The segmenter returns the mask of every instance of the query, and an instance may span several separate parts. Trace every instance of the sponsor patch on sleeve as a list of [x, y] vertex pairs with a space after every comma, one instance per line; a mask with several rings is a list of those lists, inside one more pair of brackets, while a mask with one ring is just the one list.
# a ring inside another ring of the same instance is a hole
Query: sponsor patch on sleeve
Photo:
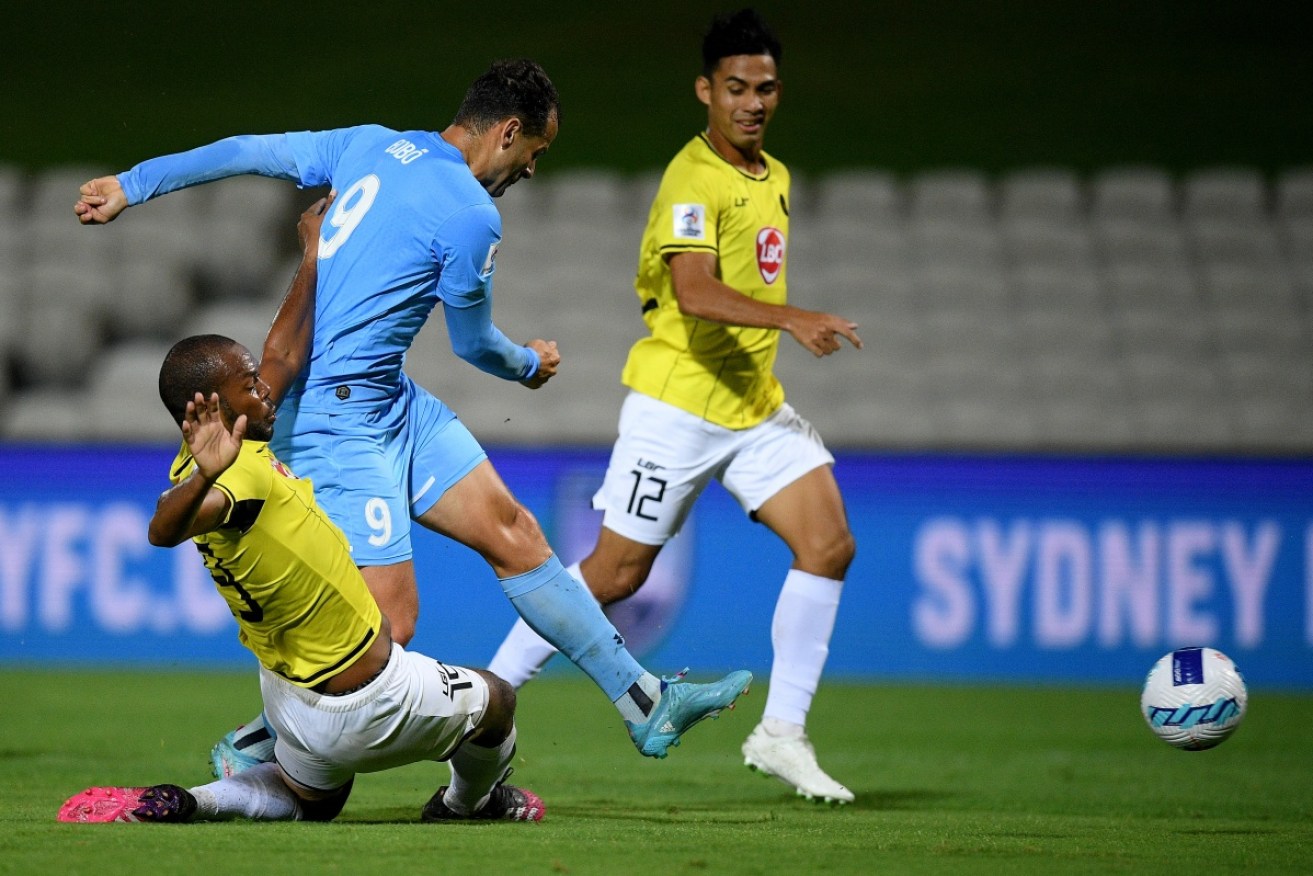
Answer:
[[673, 236], [680, 239], [701, 240], [706, 240], [706, 207], [702, 204], [674, 204], [673, 209]]
[[495, 266], [495, 258], [500, 244], [500, 240], [490, 245], [485, 261], [480, 271], [480, 275], [485, 275], [491, 272]]

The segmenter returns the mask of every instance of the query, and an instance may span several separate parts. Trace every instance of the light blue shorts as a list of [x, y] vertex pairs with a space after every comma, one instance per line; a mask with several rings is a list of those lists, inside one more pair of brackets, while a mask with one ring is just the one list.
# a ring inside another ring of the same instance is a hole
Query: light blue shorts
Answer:
[[403, 375], [402, 391], [395, 399], [338, 401], [321, 393], [312, 404], [301, 398], [287, 398], [279, 410], [271, 449], [298, 477], [311, 479], [318, 503], [347, 536], [357, 566], [387, 565], [412, 558], [410, 522], [431, 508], [447, 491], [486, 458], [486, 452], [447, 405]]

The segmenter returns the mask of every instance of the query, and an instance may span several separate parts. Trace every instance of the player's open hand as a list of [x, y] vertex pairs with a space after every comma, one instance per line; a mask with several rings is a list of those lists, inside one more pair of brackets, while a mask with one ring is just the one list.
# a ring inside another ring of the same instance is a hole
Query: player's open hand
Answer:
[[74, 206], [75, 213], [82, 225], [99, 224], [106, 224], [118, 216], [128, 205], [126, 196], [116, 176], [107, 176], [88, 181], [80, 187], [80, 198]]
[[202, 475], [212, 481], [230, 467], [237, 458], [246, 429], [247, 418], [244, 414], [237, 417], [231, 432], [224, 426], [220, 413], [218, 393], [212, 393], [208, 402], [199, 391], [193, 401], [188, 402], [181, 428], [189, 451]]
[[555, 341], [548, 341], [537, 339], [525, 344], [537, 353], [539, 358], [539, 368], [533, 376], [519, 382], [531, 389], [536, 389], [541, 387], [556, 374], [561, 358]]
[[318, 249], [321, 227], [328, 210], [337, 195], [335, 189], [325, 197], [318, 200], [314, 203], [301, 214], [297, 227], [299, 238], [304, 256], [308, 260], [316, 258]]
[[832, 314], [809, 311], [799, 311], [794, 323], [789, 329], [794, 338], [815, 356], [820, 357], [835, 353], [841, 348], [840, 337], [845, 338], [857, 349], [861, 349], [862, 345], [861, 339], [856, 333], [857, 323]]

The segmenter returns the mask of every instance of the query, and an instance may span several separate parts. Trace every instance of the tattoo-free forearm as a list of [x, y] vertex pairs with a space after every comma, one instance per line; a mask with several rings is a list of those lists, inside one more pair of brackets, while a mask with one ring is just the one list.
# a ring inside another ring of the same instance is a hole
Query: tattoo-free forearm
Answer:
[[193, 536], [213, 528], [206, 519], [209, 515], [203, 513], [213, 483], [197, 469], [189, 476], [163, 493], [158, 499], [156, 509], [148, 527], [148, 539], [153, 546], [172, 547]]
[[317, 265], [315, 257], [308, 253], [301, 263], [279, 308], [265, 341], [259, 369], [261, 378], [269, 387], [271, 400], [275, 406], [279, 404], [292, 384], [307, 364], [312, 347], [317, 276]]

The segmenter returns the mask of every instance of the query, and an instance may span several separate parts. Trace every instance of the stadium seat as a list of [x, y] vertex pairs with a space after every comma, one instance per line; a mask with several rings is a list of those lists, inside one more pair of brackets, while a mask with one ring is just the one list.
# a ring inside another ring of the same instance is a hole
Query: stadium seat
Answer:
[[1115, 219], [1157, 222], [1169, 219], [1175, 215], [1176, 201], [1175, 185], [1170, 175], [1162, 169], [1146, 166], [1126, 166], [1107, 169], [1095, 174], [1091, 182], [1091, 215], [1098, 220]]
[[1240, 219], [1207, 217], [1189, 225], [1188, 233], [1196, 261], [1202, 264], [1230, 264], [1257, 267], [1278, 265], [1282, 258], [1281, 243], [1272, 225], [1262, 218]]
[[1080, 180], [1075, 172], [1061, 168], [1032, 168], [1009, 173], [999, 182], [999, 213], [1003, 220], [1037, 220], [1042, 223], [1067, 223], [1076, 221], [1083, 211], [1084, 197]]
[[973, 269], [1001, 270], [1003, 266], [1003, 251], [1001, 235], [992, 223], [947, 221], [939, 217], [927, 217], [911, 222], [908, 244], [911, 248], [914, 265], [918, 267], [935, 267], [947, 264]]
[[814, 192], [810, 212], [816, 217], [843, 224], [862, 224], [875, 221], [895, 219], [902, 215], [904, 208], [904, 195], [901, 184], [892, 174], [871, 170], [849, 170], [827, 174], [811, 187]]
[[88, 413], [89, 398], [85, 392], [54, 388], [30, 389], [15, 394], [9, 401], [0, 420], [0, 434], [5, 440], [46, 445], [97, 440], [99, 436], [98, 425]]
[[97, 422], [97, 437], [111, 440], [134, 441], [178, 441], [180, 435], [178, 427], [170, 421], [167, 413], [159, 398], [158, 377], [161, 364], [174, 341], [159, 342], [135, 342], [114, 347], [98, 360], [87, 385], [88, 409]]
[[1093, 269], [1096, 251], [1090, 231], [1084, 222], [1026, 216], [1019, 216], [1003, 220], [1000, 225], [1003, 247], [1009, 266], [1019, 269], [1032, 267], [1053, 268], [1066, 271]]
[[20, 380], [24, 386], [43, 387], [53, 385], [72, 388], [81, 384], [104, 346], [105, 332], [100, 312], [87, 307], [85, 302], [57, 297], [34, 297], [26, 300], [22, 306], [21, 325], [14, 347]]
[[258, 358], [263, 348], [264, 341], [276, 312], [276, 303], [260, 302], [233, 302], [229, 301], [206, 305], [196, 310], [187, 318], [178, 334], [178, 338], [201, 334], [219, 334], [230, 338], [244, 345]]
[[1195, 171], [1187, 175], [1182, 183], [1182, 208], [1184, 216], [1190, 219], [1210, 217], [1259, 218], [1267, 209], [1267, 192], [1265, 180], [1256, 169], [1245, 167], [1215, 167]]
[[945, 169], [917, 174], [908, 183], [908, 215], [913, 220], [941, 220], [951, 222], [984, 222], [991, 216], [993, 209], [992, 189], [985, 175], [977, 171], [965, 169]]

